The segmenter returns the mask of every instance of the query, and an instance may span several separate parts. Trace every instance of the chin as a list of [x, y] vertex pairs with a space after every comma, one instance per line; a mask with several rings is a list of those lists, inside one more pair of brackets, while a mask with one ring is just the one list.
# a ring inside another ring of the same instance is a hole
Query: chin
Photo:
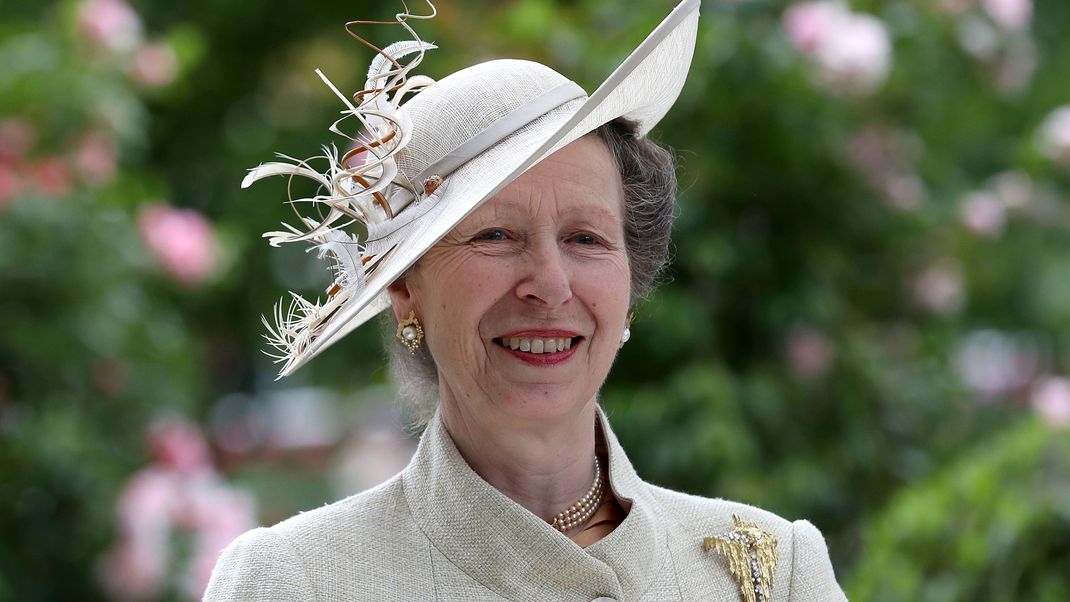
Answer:
[[596, 398], [595, 394], [584, 395], [564, 385], [557, 386], [531, 387], [529, 391], [501, 397], [498, 403], [501, 410], [517, 419], [528, 421], [552, 421], [562, 419], [573, 419]]

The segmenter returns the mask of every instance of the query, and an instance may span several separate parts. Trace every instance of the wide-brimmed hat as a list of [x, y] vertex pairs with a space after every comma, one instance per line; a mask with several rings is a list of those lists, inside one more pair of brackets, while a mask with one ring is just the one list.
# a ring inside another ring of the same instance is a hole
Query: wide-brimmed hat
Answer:
[[[303, 217], [298, 226], [284, 224], [286, 230], [264, 233], [273, 245], [298, 242], [307, 244], [330, 262], [334, 278], [323, 301], [310, 301], [294, 293], [275, 307], [273, 323], [265, 318], [266, 337], [278, 353], [273, 355], [282, 366], [279, 377], [286, 376], [391, 304], [385, 290], [437, 242], [480, 205], [542, 159], [602, 125], [621, 117], [636, 123], [638, 136], [645, 136], [676, 101], [689, 70], [697, 33], [699, 0], [683, 0], [590, 97], [581, 87], [547, 66], [525, 60], [495, 60], [468, 67], [436, 81], [409, 73], [432, 45], [420, 40], [405, 22], [406, 13], [397, 20], [416, 38], [381, 49], [370, 67], [366, 88], [349, 99], [320, 74], [347, 107], [331, 130], [342, 135], [339, 125], [344, 119], [359, 119], [361, 131], [343, 157], [332, 147], [324, 147], [324, 155], [310, 159], [265, 163], [251, 170], [241, 186], [271, 175], [303, 176], [321, 184], [316, 196], [290, 200], [297, 207], [312, 205], [321, 211], [315, 218]], [[316, 159], [328, 162], [326, 171], [312, 168]]]

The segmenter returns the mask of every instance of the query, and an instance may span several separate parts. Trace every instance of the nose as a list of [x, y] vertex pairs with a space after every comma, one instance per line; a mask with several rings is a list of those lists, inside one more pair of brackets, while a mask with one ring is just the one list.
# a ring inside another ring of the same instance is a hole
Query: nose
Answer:
[[516, 295], [524, 300], [536, 302], [552, 307], [559, 306], [573, 297], [567, 261], [555, 240], [535, 243], [523, 257], [522, 277], [516, 288]]

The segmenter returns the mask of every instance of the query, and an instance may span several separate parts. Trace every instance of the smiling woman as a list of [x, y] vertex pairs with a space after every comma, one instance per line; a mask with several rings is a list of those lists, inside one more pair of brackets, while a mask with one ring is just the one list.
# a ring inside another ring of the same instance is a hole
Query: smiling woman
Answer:
[[587, 134], [541, 162], [482, 205], [422, 257], [407, 275], [390, 286], [392, 306], [399, 320], [414, 311], [425, 324], [430, 355], [437, 359], [443, 417], [448, 425], [456, 421], [497, 420], [526, 430], [529, 422], [575, 420], [601, 386], [621, 341], [630, 300], [628, 255], [625, 248], [623, 192], [619, 172], [605, 144], [596, 136]]
[[[591, 229], [561, 230], [562, 243], [568, 240], [573, 246], [592, 247], [587, 254], [613, 250], [625, 252], [628, 274], [628, 307], [646, 298], [667, 264], [676, 193], [675, 161], [670, 152], [646, 138], [636, 135], [637, 123], [616, 118], [534, 167], [455, 229], [445, 240], [464, 240], [464, 236], [513, 242], [513, 250], [522, 242], [508, 227], [494, 227], [496, 212], [509, 210], [502, 202], [506, 194], [512, 194], [514, 210], [520, 209], [519, 219], [530, 219], [531, 208], [522, 195], [543, 194], [590, 181], [589, 190], [564, 190], [561, 198], [571, 203], [580, 214], [585, 206], [596, 214]], [[385, 315], [383, 333], [394, 379], [400, 384], [399, 396], [420, 424], [426, 424], [438, 407], [440, 397], [439, 372], [432, 354], [424, 347], [410, 353], [393, 342], [399, 323], [407, 313], [396, 310]], [[572, 355], [559, 353], [581, 342], [582, 335], [572, 330], [554, 331], [543, 328], [539, 331], [506, 333], [493, 339], [494, 343], [516, 351], [519, 359], [537, 365], [554, 364]], [[618, 342], [618, 348], [630, 337], [630, 310]], [[391, 286], [394, 291], [404, 283], [403, 279]]]
[[[648, 293], [665, 263], [676, 193], [672, 156], [645, 137], [674, 101], [686, 77], [696, 35], [698, 1], [684, 0], [592, 96], [550, 68], [528, 61], [500, 60], [473, 66], [438, 80], [408, 75], [431, 46], [417, 39], [380, 50], [355, 105], [338, 93], [362, 131], [343, 158], [328, 151], [326, 173], [313, 172], [307, 162], [264, 164], [251, 171], [246, 183], [271, 175], [306, 176], [321, 182], [322, 195], [302, 200], [323, 205], [323, 214], [285, 232], [268, 233], [273, 243], [310, 242], [333, 261], [334, 278], [323, 306], [297, 297], [288, 312], [279, 310], [271, 333], [285, 376], [388, 306], [391, 310], [392, 366], [403, 392], [419, 404], [426, 427], [414, 459], [403, 472], [378, 488], [242, 536], [227, 548], [213, 574], [206, 600], [502, 600], [842, 600], [821, 535], [807, 521], [790, 522], [756, 508], [669, 491], [641, 481], [614, 436], [597, 397], [617, 353], [630, 337], [630, 308]], [[359, 240], [343, 229], [354, 220], [366, 225], [367, 237]], [[397, 21], [414, 35], [405, 12]]]

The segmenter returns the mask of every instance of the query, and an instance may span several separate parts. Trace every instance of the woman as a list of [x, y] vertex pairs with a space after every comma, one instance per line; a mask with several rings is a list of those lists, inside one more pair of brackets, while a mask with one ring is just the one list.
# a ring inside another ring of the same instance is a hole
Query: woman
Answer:
[[[388, 305], [397, 321], [392, 366], [405, 395], [423, 407], [427, 426], [412, 462], [400, 475], [372, 490], [238, 538], [219, 559], [206, 600], [745, 600], [842, 600], [821, 536], [807, 521], [792, 523], [756, 508], [672, 492], [645, 483], [635, 474], [596, 400], [617, 351], [630, 337], [630, 306], [647, 293], [665, 262], [675, 194], [672, 156], [643, 137], [675, 100], [685, 77], [694, 44], [698, 1], [685, 0], [592, 96], [546, 66], [523, 61], [493, 61], [465, 69], [437, 82], [409, 74], [429, 47], [417, 39], [381, 50], [355, 103], [339, 94], [365, 132], [346, 156], [326, 155], [332, 166], [323, 176], [303, 162], [265, 164], [253, 170], [245, 183], [270, 175], [302, 175], [318, 180], [326, 193], [304, 201], [324, 205], [323, 216], [269, 236], [274, 244], [310, 241], [334, 262], [335, 280], [323, 305], [297, 298], [269, 329], [286, 375]], [[358, 238], [341, 230], [354, 220], [365, 224], [368, 234]]]

